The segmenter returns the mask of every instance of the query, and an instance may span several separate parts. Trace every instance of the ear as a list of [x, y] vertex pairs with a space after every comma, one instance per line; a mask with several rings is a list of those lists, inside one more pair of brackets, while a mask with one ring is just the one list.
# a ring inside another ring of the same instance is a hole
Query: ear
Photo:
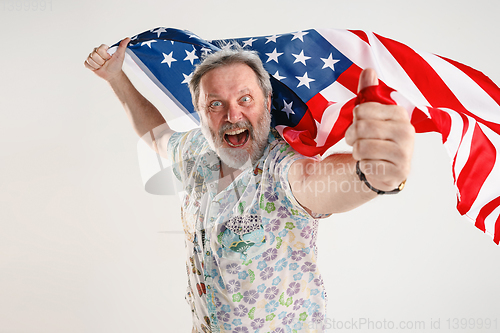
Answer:
[[270, 112], [271, 112], [271, 108], [272, 94], [270, 93], [267, 98], [267, 111]]

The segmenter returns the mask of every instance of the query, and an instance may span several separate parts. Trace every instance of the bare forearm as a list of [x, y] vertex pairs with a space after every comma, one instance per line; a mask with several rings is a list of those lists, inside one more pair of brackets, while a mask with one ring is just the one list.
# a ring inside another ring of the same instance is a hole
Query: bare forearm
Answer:
[[130, 81], [123, 71], [112, 80], [108, 81], [117, 96], [122, 104], [135, 131], [140, 137], [157, 127], [161, 125], [166, 126], [164, 118], [154, 105], [148, 101], [145, 97], [140, 94]]
[[356, 173], [356, 162], [350, 154], [336, 154], [328, 157], [324, 160], [320, 162], [309, 160], [300, 160], [292, 165], [290, 172], [304, 175], [304, 177], [296, 178], [289, 178], [292, 189], [295, 196], [301, 205], [313, 212], [323, 214], [345, 212], [351, 210], [376, 197], [375, 193], [366, 187], [364, 183], [360, 181]]
[[[353, 147], [353, 154], [333, 155], [320, 162], [313, 160], [300, 160], [295, 162], [290, 169], [289, 180], [294, 195], [301, 205], [316, 213], [331, 213], [348, 211], [374, 198], [380, 191], [388, 193], [392, 192], [396, 193], [401, 190], [401, 186], [408, 176], [411, 162], [415, 130], [411, 124], [408, 113], [403, 107], [395, 105], [385, 105], [374, 102], [364, 102], [354, 108], [353, 113], [353, 122], [345, 134], [346, 143]], [[364, 69], [359, 78], [358, 92], [379, 84], [376, 72], [371, 69]], [[365, 176], [367, 184], [360, 180], [356, 172], [356, 161], [359, 161], [359, 169]]]

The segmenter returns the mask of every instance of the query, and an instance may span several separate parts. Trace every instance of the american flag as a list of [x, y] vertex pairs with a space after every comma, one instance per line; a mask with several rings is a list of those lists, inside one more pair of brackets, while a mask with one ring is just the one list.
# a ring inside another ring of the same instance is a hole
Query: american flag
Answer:
[[235, 44], [257, 51], [266, 69], [270, 73], [273, 87], [272, 113], [273, 125], [296, 150], [307, 156], [322, 154], [341, 139], [352, 120], [352, 110], [356, 103], [358, 78], [363, 68], [375, 68], [380, 81], [379, 90], [375, 91], [375, 100], [381, 100], [384, 94], [387, 101], [399, 104], [407, 109], [417, 132], [439, 132], [452, 160], [453, 175], [457, 191], [458, 211], [472, 220], [479, 229], [491, 235], [497, 245], [500, 241], [500, 163], [496, 163], [496, 147], [500, 147], [500, 89], [484, 74], [460, 63], [429, 53], [417, 51], [403, 44], [370, 32], [353, 30], [315, 29], [269, 36], [207, 41], [188, 31], [159, 27], [134, 36], [126, 52], [134, 62], [132, 66], [151, 84], [152, 89], [158, 90], [172, 113], [183, 122], [184, 128], [196, 126], [200, 120], [193, 108], [188, 87], [191, 73], [204, 54]]

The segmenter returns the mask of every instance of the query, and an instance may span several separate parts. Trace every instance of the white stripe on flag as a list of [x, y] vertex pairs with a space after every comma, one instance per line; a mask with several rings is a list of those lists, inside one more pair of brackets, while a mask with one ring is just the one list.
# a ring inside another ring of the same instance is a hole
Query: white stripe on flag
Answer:
[[331, 101], [336, 103], [332, 105], [325, 110], [322, 116], [320, 124], [318, 124], [318, 131], [315, 140], [317, 147], [323, 147], [335, 124], [340, 114], [340, 110], [345, 103], [351, 99], [356, 96], [356, 95], [339, 83], [335, 82], [320, 93], [326, 100]]
[[500, 106], [478, 85], [467, 75], [457, 68], [448, 62], [438, 57], [423, 52], [419, 53], [434, 69], [444, 82], [450, 89], [464, 107], [472, 113], [483, 119], [491, 122], [500, 123]]
[[[425, 112], [430, 104], [421, 93], [413, 82], [395, 59], [372, 33], [364, 31], [369, 37], [370, 43], [378, 45], [378, 51], [369, 45], [353, 33], [346, 30], [318, 30], [318, 32], [343, 54], [361, 68], [374, 68], [381, 79], [388, 85], [399, 91], [414, 105]], [[382, 63], [388, 61], [387, 65]]]
[[469, 122], [469, 126], [467, 131], [463, 137], [458, 150], [455, 161], [455, 166], [454, 170], [456, 179], [458, 179], [461, 171], [467, 162], [470, 154], [471, 144], [472, 139], [476, 122], [473, 118], [467, 117]]
[[345, 104], [348, 101], [357, 96], [355, 94], [341, 84], [336, 81], [332, 84], [326, 88], [319, 93], [327, 100], [332, 102]]
[[500, 214], [500, 206], [493, 210], [492, 212], [485, 220], [484, 222], [485, 226], [485, 232], [492, 236], [493, 238], [495, 235], [495, 226], [497, 222], [496, 222]]
[[378, 62], [381, 80], [385, 82], [390, 87], [395, 89], [404, 96], [419, 109], [424, 110], [431, 105], [422, 94], [418, 88], [398, 62], [393, 56], [373, 33], [368, 34], [370, 43], [375, 57], [381, 61]]
[[[492, 170], [488, 176], [485, 180], [474, 202], [469, 210], [467, 214], [470, 218], [476, 219], [479, 212], [484, 206], [494, 198], [498, 197], [500, 194], [500, 167], [499, 163], [495, 163]], [[488, 139], [497, 147], [500, 145], [500, 141], [498, 135], [493, 131], [480, 123], [478, 123], [479, 127], [483, 132]]]
[[375, 68], [376, 64], [371, 56], [370, 46], [356, 35], [346, 30], [328, 29], [318, 29], [317, 32], [319, 33], [351, 61], [361, 68]]
[[318, 129], [317, 135], [315, 139], [317, 147], [323, 147], [327, 139], [331, 132], [334, 125], [339, 117], [340, 111], [343, 105], [339, 103], [337, 103], [330, 106], [324, 111], [321, 119], [321, 123], [317, 123]]
[[456, 112], [450, 109], [446, 108], [440, 108], [440, 110], [444, 111], [450, 116], [451, 120], [451, 125], [450, 132], [448, 136], [447, 141], [443, 144], [447, 150], [449, 157], [453, 160], [456, 154], [462, 140], [462, 133], [464, 125], [462, 117]]
[[126, 68], [141, 80], [146, 86], [148, 90], [153, 92], [157, 96], [159, 100], [168, 110], [171, 114], [162, 114], [167, 121], [169, 125], [173, 130], [181, 132], [187, 131], [199, 127], [197, 123], [174, 103], [165, 92], [161, 90], [141, 68], [136, 63], [128, 53], [128, 52], [132, 52], [127, 49], [124, 64]]

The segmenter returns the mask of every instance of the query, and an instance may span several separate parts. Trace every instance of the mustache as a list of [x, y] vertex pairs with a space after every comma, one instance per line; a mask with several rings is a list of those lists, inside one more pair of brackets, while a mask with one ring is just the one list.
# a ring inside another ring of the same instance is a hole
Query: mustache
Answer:
[[238, 129], [247, 129], [249, 132], [251, 140], [252, 139], [254, 139], [254, 129], [250, 121], [246, 120], [243, 120], [236, 123], [227, 123], [223, 124], [219, 130], [219, 137], [222, 141], [223, 140], [224, 136], [227, 131]]

